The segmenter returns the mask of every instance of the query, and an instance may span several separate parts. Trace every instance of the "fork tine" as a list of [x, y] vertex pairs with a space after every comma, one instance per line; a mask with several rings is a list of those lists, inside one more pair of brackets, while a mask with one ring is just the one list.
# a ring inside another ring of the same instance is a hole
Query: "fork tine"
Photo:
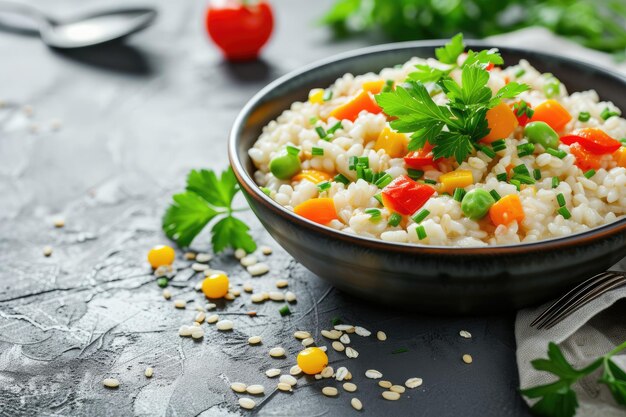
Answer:
[[549, 329], [563, 320], [577, 310], [607, 292], [626, 284], [626, 276], [619, 275], [615, 275], [612, 279], [593, 289], [582, 297], [568, 308], [552, 318], [547, 322], [543, 323], [540, 328]]
[[560, 305], [576, 295], [583, 289], [599, 280], [605, 279], [607, 272], [603, 272], [592, 277], [584, 281], [575, 287], [557, 300], [545, 310], [536, 318], [530, 324], [531, 328], [536, 325], [541, 321], [549, 320], [548, 315], [552, 316], [554, 314], [554, 310], [558, 309]]

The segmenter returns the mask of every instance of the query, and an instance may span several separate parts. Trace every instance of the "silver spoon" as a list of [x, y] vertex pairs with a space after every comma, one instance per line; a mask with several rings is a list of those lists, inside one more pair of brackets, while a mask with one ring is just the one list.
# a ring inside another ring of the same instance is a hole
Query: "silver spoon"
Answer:
[[80, 48], [99, 44], [115, 40], [139, 31], [149, 26], [154, 20], [157, 14], [156, 10], [149, 8], [121, 8], [91, 13], [61, 21], [48, 16], [37, 9], [27, 4], [4, 1], [0, 1], [0, 12], [6, 11], [29, 17], [35, 21], [42, 40], [48, 45], [55, 48]]

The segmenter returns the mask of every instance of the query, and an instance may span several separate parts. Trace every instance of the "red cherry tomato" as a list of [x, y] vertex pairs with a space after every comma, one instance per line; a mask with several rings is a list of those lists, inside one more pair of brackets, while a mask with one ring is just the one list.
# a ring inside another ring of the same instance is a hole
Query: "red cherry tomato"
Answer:
[[405, 164], [410, 167], [417, 169], [421, 169], [427, 166], [434, 166], [434, 159], [432, 151], [433, 146], [428, 142], [426, 142], [425, 146], [421, 149], [414, 151], [409, 152], [404, 158]]
[[211, 2], [206, 15], [206, 24], [208, 33], [212, 39], [222, 51], [228, 60], [248, 60], [255, 59], [258, 55], [260, 50], [270, 37], [273, 27], [273, 17], [272, 10], [269, 4], [262, 0], [257, 3], [245, 4], [238, 0], [226, 0], [215, 4]]
[[587, 171], [591, 169], [597, 170], [603, 165], [601, 164], [602, 156], [600, 155], [589, 152], [583, 148], [578, 142], [570, 144], [570, 153], [576, 158], [575, 165], [579, 167], [583, 171]]
[[580, 144], [588, 152], [599, 155], [612, 153], [616, 151], [621, 147], [621, 143], [608, 135], [603, 131], [597, 128], [583, 128], [573, 131], [571, 134], [563, 136], [560, 139], [562, 143], [569, 145], [576, 143]]
[[405, 175], [396, 178], [382, 190], [382, 197], [383, 205], [391, 211], [404, 215], [410, 215], [414, 213], [426, 203], [435, 192], [433, 187], [414, 181]]

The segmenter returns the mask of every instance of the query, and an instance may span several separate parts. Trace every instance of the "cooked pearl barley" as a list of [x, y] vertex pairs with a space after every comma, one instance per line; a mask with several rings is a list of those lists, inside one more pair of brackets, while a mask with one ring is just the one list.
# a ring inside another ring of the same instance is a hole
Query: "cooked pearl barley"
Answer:
[[297, 383], [297, 379], [290, 375], [281, 375], [279, 379], [280, 382], [290, 384], [288, 385], [295, 386]]
[[196, 283], [194, 287], [194, 290], [197, 291], [201, 291], [202, 287], [202, 283], [201, 281], [197, 283]]
[[265, 274], [270, 271], [269, 270], [269, 266], [267, 264], [263, 263], [257, 263], [255, 264], [247, 267], [247, 271], [253, 276], [257, 276]]
[[389, 381], [385, 380], [382, 380], [378, 382], [378, 385], [383, 388], [387, 389], [391, 388], [393, 384]]
[[285, 294], [285, 299], [286, 301], [291, 303], [296, 301], [297, 298], [295, 293], [291, 292], [292, 291], [287, 291]]
[[332, 340], [336, 340], [340, 338], [342, 334], [340, 331], [334, 330], [322, 330], [321, 333], [321, 335], [327, 338]]
[[292, 375], [298, 375], [302, 373], [302, 372], [301, 368], [297, 365], [295, 365], [291, 367], [289, 372], [291, 376]]
[[241, 265], [246, 266], [246, 267], [251, 266], [257, 263], [258, 262], [256, 256], [252, 255], [247, 255], [249, 256], [246, 256], [240, 260]]
[[303, 340], [302, 339], [302, 344], [305, 348], [306, 347], [313, 345], [315, 342], [313, 338], [307, 338]]
[[381, 331], [378, 331], [376, 336], [379, 341], [383, 341], [387, 340], [387, 336], [385, 332]]
[[250, 300], [255, 303], [261, 303], [265, 301], [264, 294], [262, 293], [255, 293], [251, 295]]
[[195, 258], [196, 262], [201, 263], [205, 263], [209, 262], [212, 258], [212, 255], [205, 253], [198, 253]]
[[205, 264], [197, 263], [198, 262], [194, 263], [193, 263], [191, 267], [194, 271], [198, 272], [202, 272], [210, 268], [209, 267], [209, 266]]
[[203, 323], [206, 317], [206, 315], [205, 313], [201, 311], [195, 317], [195, 321], [199, 323]]
[[396, 392], [390, 391], [385, 391], [382, 393], [382, 397], [387, 400], [394, 401], [398, 400], [400, 398], [400, 394]]
[[174, 304], [175, 308], [182, 309], [186, 308], [186, 301], [181, 299], [178, 299], [174, 301]]
[[405, 382], [405, 386], [408, 388], [413, 389], [418, 387], [422, 385], [423, 381], [423, 379], [421, 378], [414, 377], [409, 379]]
[[347, 375], [348, 373], [348, 371], [346, 367], [342, 367], [338, 368], [335, 375], [335, 379], [338, 381], [343, 381]]
[[145, 370], [144, 374], [147, 378], [151, 378], [153, 375], [154, 371], [152, 367], [147, 367]]
[[163, 297], [167, 300], [171, 299], [171, 297], [172, 295], [170, 290], [166, 289], [164, 289], [162, 293]]
[[268, 255], [272, 254], [272, 248], [268, 246], [262, 246], [259, 248], [264, 255]]
[[280, 383], [280, 381], [277, 385], [277, 388], [282, 391], [290, 392], [293, 391], [292, 387], [290, 384], [284, 383]]
[[328, 378], [332, 377], [334, 373], [334, 369], [332, 367], [328, 366], [327, 366], [320, 373], [323, 378]]
[[178, 334], [182, 337], [188, 337], [192, 335], [194, 328], [193, 330], [193, 326], [180, 326]]
[[256, 405], [255, 401], [253, 399], [245, 397], [243, 397], [239, 399], [239, 404], [242, 408], [247, 409], [253, 409]]
[[236, 289], [233, 289], [229, 292], [236, 297], [239, 297], [241, 294], [240, 290]]
[[195, 339], [200, 339], [204, 337], [204, 330], [201, 329], [203, 328], [197, 328], [199, 329], [194, 329], [191, 335], [192, 338]]
[[284, 280], [279, 280], [275, 283], [277, 288], [283, 288], [288, 286], [288, 281], [283, 279]]
[[284, 348], [280, 347], [275, 347], [271, 349], [270, 349], [269, 353], [271, 357], [277, 358], [285, 355], [285, 351]]
[[296, 339], [303, 340], [311, 337], [311, 335], [309, 332], [305, 331], [297, 331], [293, 334]]
[[247, 283], [244, 283], [243, 287], [242, 287], [244, 291], [249, 293], [253, 292], [253, 287], [250, 283], [246, 282]]
[[321, 380], [322, 378], [323, 377], [319, 374], [315, 374], [314, 377], [316, 380]]
[[53, 250], [51, 246], [45, 246], [43, 249], [43, 255], [47, 257], [51, 256]]
[[322, 393], [327, 396], [332, 397], [337, 396], [338, 394], [338, 390], [334, 387], [325, 387], [322, 389]]
[[345, 334], [340, 337], [339, 341], [344, 344], [349, 344], [351, 342], [350, 338], [348, 334]]
[[255, 385], [250, 385], [246, 388], [246, 392], [247, 392], [250, 394], [256, 395], [263, 394], [264, 392], [264, 386], [259, 384], [253, 384]]
[[405, 387], [400, 385], [394, 385], [390, 387], [389, 390], [395, 392], [402, 394], [403, 393], [406, 391]]
[[216, 328], [221, 331], [225, 331], [232, 330], [233, 328], [233, 322], [229, 320], [221, 320], [216, 323]]
[[217, 305], [213, 303], [209, 303], [205, 305], [205, 310], [209, 311], [214, 309], [218, 306]]
[[464, 354], [462, 357], [463, 362], [466, 362], [464, 363], [469, 364], [473, 362], [473, 360], [472, 356], [468, 354]]
[[248, 339], [248, 343], [251, 345], [255, 345], [258, 344], [262, 342], [262, 340], [261, 336], [252, 336]]
[[351, 380], [352, 379], [352, 375], [350, 371], [348, 371], [348, 372], [344, 379], [347, 381]]
[[348, 392], [353, 392], [357, 390], [357, 386], [353, 383], [347, 382], [343, 384], [343, 386], [344, 390]]
[[332, 344], [333, 349], [339, 352], [341, 352], [345, 350], [345, 346], [340, 342], [338, 341], [333, 341]]
[[231, 293], [227, 293], [224, 297], [225, 300], [231, 301], [235, 299], [235, 295]]
[[231, 383], [230, 388], [235, 392], [241, 393], [246, 392], [247, 385], [245, 383], [237, 382], [233, 382], [235, 383]]
[[219, 315], [215, 314], [211, 315], [206, 318], [207, 323], [211, 324], [215, 323], [219, 321]]
[[355, 328], [351, 325], [340, 324], [334, 326], [334, 329], [340, 331], [347, 331]]
[[194, 260], [196, 256], [196, 254], [192, 252], [186, 252], [183, 256], [185, 260]]
[[465, 330], [461, 330], [459, 333], [460, 336], [464, 338], [470, 338], [472, 337], [471, 333]]
[[53, 222], [54, 227], [59, 228], [61, 228], [65, 226], [65, 221], [63, 219], [59, 218], [57, 220], [56, 218]]
[[107, 378], [103, 380], [103, 385], [108, 388], [115, 388], [119, 387], [120, 384], [118, 380], [114, 378]]
[[269, 293], [269, 298], [273, 301], [284, 301], [285, 297], [284, 293], [276, 291], [273, 291]]
[[277, 368], [272, 368], [267, 370], [266, 369], [265, 373], [267, 377], [272, 378], [277, 376], [281, 374], [281, 370]]
[[350, 347], [347, 347], [345, 351], [348, 358], [357, 358], [359, 354], [356, 350]]
[[382, 373], [376, 370], [372, 369], [365, 371], [365, 375], [367, 378], [374, 379], [379, 379], [383, 377]]
[[367, 337], [371, 335], [371, 332], [368, 330], [364, 328], [359, 326], [355, 326], [355, 333], [360, 336]]
[[352, 398], [351, 400], [351, 404], [354, 409], [360, 411], [363, 407], [361, 401], [357, 398]]
[[246, 251], [243, 249], [237, 249], [236, 251], [235, 249], [234, 255], [237, 259], [241, 259], [245, 257], [246, 255]]

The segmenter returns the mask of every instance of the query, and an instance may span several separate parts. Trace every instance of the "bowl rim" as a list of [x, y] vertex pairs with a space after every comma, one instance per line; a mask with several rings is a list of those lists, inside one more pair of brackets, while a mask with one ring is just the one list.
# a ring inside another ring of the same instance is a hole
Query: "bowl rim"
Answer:
[[[434, 245], [423, 245], [411, 243], [390, 242], [370, 237], [347, 233], [311, 221], [296, 215], [263, 193], [244, 166], [243, 159], [248, 157], [247, 153], [240, 155], [238, 149], [240, 134], [248, 117], [266, 95], [282, 84], [323, 67], [338, 62], [356, 58], [360, 56], [416, 48], [432, 48], [441, 46], [448, 40], [444, 39], [411, 41], [381, 44], [357, 49], [318, 60], [293, 70], [271, 82], [254, 95], [239, 112], [233, 124], [229, 134], [228, 152], [230, 164], [241, 187], [251, 198], [276, 214], [312, 232], [324, 234], [328, 237], [351, 244], [365, 245], [376, 249], [413, 254], [479, 255], [490, 256], [559, 249], [566, 249], [585, 244], [626, 231], [626, 217], [588, 230], [569, 235], [536, 241], [514, 244], [465, 247]], [[626, 84], [626, 77], [593, 64], [565, 56], [522, 48], [503, 46], [482, 41], [466, 40], [466, 47], [497, 48], [502, 50], [548, 58], [559, 61], [565, 65], [584, 66], [604, 77]]]

